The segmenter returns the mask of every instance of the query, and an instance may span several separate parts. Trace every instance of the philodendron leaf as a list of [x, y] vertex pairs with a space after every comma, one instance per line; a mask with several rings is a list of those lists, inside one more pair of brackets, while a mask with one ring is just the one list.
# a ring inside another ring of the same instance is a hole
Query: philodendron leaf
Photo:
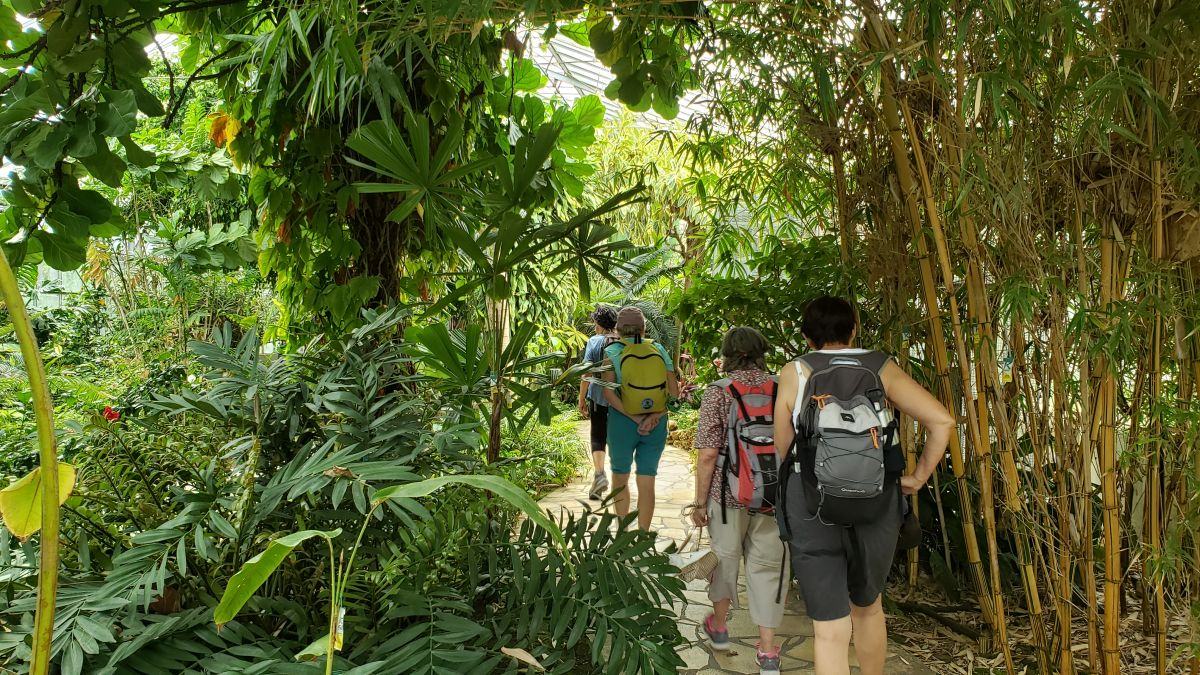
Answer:
[[242, 567], [230, 580], [214, 612], [214, 620], [218, 627], [232, 620], [245, 604], [279, 566], [291, 551], [301, 543], [313, 537], [322, 537], [330, 541], [341, 534], [341, 528], [330, 531], [308, 530], [296, 532], [273, 540], [265, 550], [246, 562]]
[[[22, 478], [0, 491], [0, 513], [7, 528], [19, 539], [24, 540], [39, 530], [42, 523], [42, 514], [41, 505], [43, 490], [40, 472], [40, 466]], [[70, 495], [75, 482], [76, 474], [74, 467], [68, 464], [58, 463], [59, 504], [64, 503]]]
[[381, 489], [375, 493], [373, 501], [377, 504], [390, 499], [415, 498], [425, 496], [446, 485], [453, 484], [461, 484], [492, 492], [520, 510], [532, 521], [550, 533], [561, 548], [565, 548], [565, 539], [557, 524], [545, 514], [527, 492], [511, 482], [501, 477], [488, 475], [448, 475]]

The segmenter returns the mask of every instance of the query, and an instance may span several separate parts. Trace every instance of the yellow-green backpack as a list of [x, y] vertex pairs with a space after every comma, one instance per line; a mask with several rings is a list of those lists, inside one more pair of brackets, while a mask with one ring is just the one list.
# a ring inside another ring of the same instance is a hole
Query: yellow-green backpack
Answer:
[[653, 340], [628, 338], [620, 341], [623, 346], [619, 356], [622, 404], [625, 411], [631, 415], [665, 411], [667, 406], [667, 369], [665, 360]]

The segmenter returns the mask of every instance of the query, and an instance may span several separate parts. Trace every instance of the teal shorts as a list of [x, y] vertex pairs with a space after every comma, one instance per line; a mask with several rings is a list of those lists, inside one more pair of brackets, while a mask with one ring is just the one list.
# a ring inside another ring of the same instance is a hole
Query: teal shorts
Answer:
[[656, 476], [658, 465], [666, 445], [668, 426], [667, 418], [665, 414], [657, 427], [647, 435], [638, 434], [637, 425], [630, 417], [612, 410], [608, 416], [608, 434], [607, 438], [611, 469], [614, 474], [629, 474], [632, 466], [636, 460], [636, 473], [640, 476]]

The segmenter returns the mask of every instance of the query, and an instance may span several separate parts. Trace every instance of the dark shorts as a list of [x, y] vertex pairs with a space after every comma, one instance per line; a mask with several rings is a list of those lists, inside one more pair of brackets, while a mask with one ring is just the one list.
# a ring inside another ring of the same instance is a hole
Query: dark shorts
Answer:
[[608, 419], [609, 407], [597, 404], [589, 399], [588, 404], [590, 424], [590, 443], [592, 452], [604, 452], [606, 448], [608, 428]]
[[800, 588], [810, 618], [819, 622], [842, 619], [850, 614], [850, 605], [869, 607], [881, 596], [892, 563], [902, 521], [901, 502], [895, 493], [899, 486], [890, 487], [889, 494], [895, 506], [878, 522], [851, 528], [823, 523], [818, 518], [809, 516], [804, 498], [804, 485], [799, 475], [791, 474], [787, 479], [786, 505], [791, 532], [790, 549], [793, 574]]

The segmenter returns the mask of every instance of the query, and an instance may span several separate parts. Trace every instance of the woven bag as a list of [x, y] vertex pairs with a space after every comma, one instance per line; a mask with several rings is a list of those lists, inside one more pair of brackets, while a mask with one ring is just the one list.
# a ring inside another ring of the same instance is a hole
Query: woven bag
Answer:
[[[707, 546], [701, 546], [701, 541], [703, 537], [703, 528], [690, 528], [678, 552], [669, 556], [670, 563], [680, 569], [679, 577], [686, 582], [701, 579], [708, 579], [717, 567], [718, 559], [715, 553]], [[689, 551], [688, 546], [693, 538], [693, 534], [697, 534], [694, 547]]]

